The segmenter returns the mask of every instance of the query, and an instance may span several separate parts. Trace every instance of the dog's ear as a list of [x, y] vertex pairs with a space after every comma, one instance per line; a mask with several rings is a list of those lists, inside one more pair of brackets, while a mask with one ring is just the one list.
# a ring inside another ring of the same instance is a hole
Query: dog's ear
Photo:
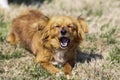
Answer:
[[84, 33], [87, 33], [88, 31], [88, 26], [84, 19], [79, 16], [77, 19], [79, 23], [80, 24], [82, 29]]
[[77, 27], [77, 32], [78, 34], [77, 38], [78, 36], [78, 41], [80, 41], [84, 39], [84, 36], [85, 34], [80, 24], [78, 22]]
[[77, 18], [78, 24], [78, 36], [79, 40], [83, 40], [85, 35], [86, 32], [87, 34], [88, 30], [88, 26], [84, 19], [80, 17]]
[[44, 41], [48, 40], [49, 38], [50, 40], [50, 27], [51, 25], [49, 21], [48, 21], [46, 26], [42, 29], [41, 34], [41, 39]]
[[51, 48], [51, 41], [50, 43], [51, 39], [51, 33], [50, 32], [51, 28], [50, 30], [51, 25], [49, 21], [48, 23], [43, 30], [42, 30], [40, 35], [41, 35], [40, 39], [41, 38], [42, 45], [47, 48]]

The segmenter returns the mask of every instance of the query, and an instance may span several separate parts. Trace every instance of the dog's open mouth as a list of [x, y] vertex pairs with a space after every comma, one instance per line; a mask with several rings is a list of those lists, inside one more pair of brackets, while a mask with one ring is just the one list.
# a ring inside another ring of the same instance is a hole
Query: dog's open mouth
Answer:
[[66, 37], [62, 37], [60, 38], [60, 42], [61, 48], [65, 49], [63, 48], [65, 48], [69, 45], [70, 39]]

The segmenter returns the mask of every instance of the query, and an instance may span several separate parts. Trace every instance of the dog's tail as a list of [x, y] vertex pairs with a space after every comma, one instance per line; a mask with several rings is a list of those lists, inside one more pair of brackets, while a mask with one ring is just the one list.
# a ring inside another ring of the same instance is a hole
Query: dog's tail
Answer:
[[13, 33], [9, 33], [6, 38], [6, 41], [11, 44], [15, 44], [15, 34]]

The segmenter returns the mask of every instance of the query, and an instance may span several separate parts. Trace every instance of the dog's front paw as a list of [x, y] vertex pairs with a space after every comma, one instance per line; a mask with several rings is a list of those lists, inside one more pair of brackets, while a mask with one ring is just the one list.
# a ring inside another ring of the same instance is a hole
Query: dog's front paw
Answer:
[[64, 75], [64, 72], [63, 71], [59, 71], [59, 72], [55, 74], [57, 78], [58, 77], [62, 75]]
[[49, 73], [56, 74], [60, 72], [61, 71], [57, 68], [52, 68], [48, 70], [51, 72]]
[[66, 63], [63, 69], [65, 75], [70, 75], [72, 70], [72, 68], [70, 64], [68, 63]]
[[63, 76], [67, 79], [69, 79], [67, 80], [71, 79], [71, 75], [67, 74], [67, 75], [62, 71], [59, 72], [54, 75], [57, 77]]

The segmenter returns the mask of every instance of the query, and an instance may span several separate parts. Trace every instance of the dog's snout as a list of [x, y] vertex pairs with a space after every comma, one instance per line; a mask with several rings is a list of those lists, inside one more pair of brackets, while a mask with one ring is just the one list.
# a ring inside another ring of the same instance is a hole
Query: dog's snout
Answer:
[[61, 32], [62, 35], [64, 35], [68, 32], [64, 29], [62, 29]]

